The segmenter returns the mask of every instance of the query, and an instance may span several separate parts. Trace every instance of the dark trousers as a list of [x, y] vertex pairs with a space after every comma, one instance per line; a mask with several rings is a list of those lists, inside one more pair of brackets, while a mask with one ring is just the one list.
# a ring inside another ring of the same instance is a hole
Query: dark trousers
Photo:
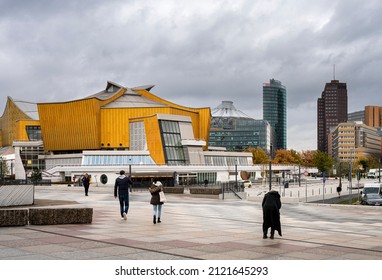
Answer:
[[86, 197], [88, 195], [89, 185], [84, 185], [85, 193]]
[[123, 217], [123, 213], [128, 213], [129, 205], [129, 194], [128, 192], [124, 194], [119, 194], [119, 198], [120, 206], [121, 217]]

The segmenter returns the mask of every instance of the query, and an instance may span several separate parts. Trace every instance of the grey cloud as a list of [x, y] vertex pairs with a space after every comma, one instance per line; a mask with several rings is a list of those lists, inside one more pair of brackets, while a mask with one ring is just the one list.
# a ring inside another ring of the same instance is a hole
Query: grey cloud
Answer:
[[[7, 95], [20, 99], [39, 102], [61, 101], [88, 95], [101, 90], [108, 79], [130, 87], [146, 84], [155, 84], [154, 93], [173, 102], [192, 107], [215, 107], [223, 100], [231, 100], [237, 108], [256, 118], [262, 118], [262, 84], [272, 78], [278, 79], [287, 87], [288, 97], [288, 145], [296, 149], [315, 146], [315, 104], [326, 83], [333, 79], [332, 66], [336, 64], [336, 78], [348, 83], [349, 97], [349, 110], [359, 110], [377, 99], [379, 95], [382, 52], [380, 48], [382, 29], [380, 25], [381, 3], [373, 0], [361, 5], [355, 0], [320, 1], [314, 2], [301, 0], [275, 1], [181, 1], [163, 0], [160, 5], [155, 1], [38, 1], [16, 1], [1, 1], [0, 6], [0, 81], [1, 86], [0, 111]], [[298, 132], [298, 127], [305, 127], [309, 132], [308, 136]], [[301, 107], [309, 107], [309, 111], [303, 111]], [[301, 119], [301, 114], [308, 116]]]

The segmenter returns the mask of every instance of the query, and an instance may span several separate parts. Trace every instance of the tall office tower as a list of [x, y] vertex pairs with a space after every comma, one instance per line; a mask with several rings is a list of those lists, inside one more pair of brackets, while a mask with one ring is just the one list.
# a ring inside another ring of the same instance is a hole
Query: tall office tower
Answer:
[[275, 143], [272, 143], [272, 147], [273, 151], [280, 149], [287, 149], [287, 132], [286, 121], [287, 117], [286, 110], [286, 89], [279, 80], [271, 79], [269, 83], [263, 83], [263, 120], [268, 121], [275, 131]]
[[333, 80], [329, 83], [326, 83], [324, 90], [322, 93], [321, 98], [318, 98], [317, 103], [317, 150], [328, 153], [328, 137], [331, 129], [335, 128], [338, 124], [347, 121], [348, 113], [348, 106], [347, 87], [346, 83], [341, 83], [337, 80]]
[[376, 128], [382, 127], [382, 107], [380, 106], [366, 106], [365, 109], [365, 124], [372, 127], [378, 127]]

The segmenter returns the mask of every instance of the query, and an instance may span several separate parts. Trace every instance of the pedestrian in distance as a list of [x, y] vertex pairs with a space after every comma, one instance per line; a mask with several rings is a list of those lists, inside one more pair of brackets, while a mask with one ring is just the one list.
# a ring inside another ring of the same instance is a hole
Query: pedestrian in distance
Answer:
[[150, 187], [149, 190], [150, 194], [151, 192], [151, 197], [150, 204], [153, 205], [153, 223], [155, 224], [158, 223], [156, 222], [161, 223], [161, 215], [163, 202], [160, 201], [160, 197], [159, 192], [162, 191], [163, 191], [163, 186], [161, 182], [159, 181], [154, 180], [154, 181]]
[[127, 220], [127, 215], [129, 208], [129, 185], [132, 185], [132, 181], [131, 178], [127, 177], [124, 170], [120, 170], [120, 176], [116, 179], [114, 187], [114, 195], [115, 199], [116, 199], [118, 195], [120, 206], [120, 210], [121, 220]]
[[82, 180], [81, 178], [84, 188], [85, 192], [85, 196], [88, 196], [88, 192], [90, 184], [90, 178], [88, 174], [89, 173], [85, 173], [85, 174], [82, 178]]
[[341, 185], [339, 185], [336, 190], [337, 190], [338, 196], [338, 198], [342, 198], [340, 197], [342, 189]]
[[266, 193], [264, 197], [262, 202], [263, 216], [263, 237], [264, 239], [268, 238], [267, 233], [268, 235], [268, 229], [271, 228], [270, 237], [272, 239], [274, 239], [274, 235], [275, 231], [278, 231], [278, 235], [282, 236], [280, 219], [280, 211], [281, 205], [280, 194], [276, 191], [273, 190]]

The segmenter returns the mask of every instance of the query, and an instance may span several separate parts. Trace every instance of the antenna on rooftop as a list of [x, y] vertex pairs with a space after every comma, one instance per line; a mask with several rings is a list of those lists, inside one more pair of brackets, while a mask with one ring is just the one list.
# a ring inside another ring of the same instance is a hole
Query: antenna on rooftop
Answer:
[[335, 64], [333, 64], [333, 80], [335, 80]]

